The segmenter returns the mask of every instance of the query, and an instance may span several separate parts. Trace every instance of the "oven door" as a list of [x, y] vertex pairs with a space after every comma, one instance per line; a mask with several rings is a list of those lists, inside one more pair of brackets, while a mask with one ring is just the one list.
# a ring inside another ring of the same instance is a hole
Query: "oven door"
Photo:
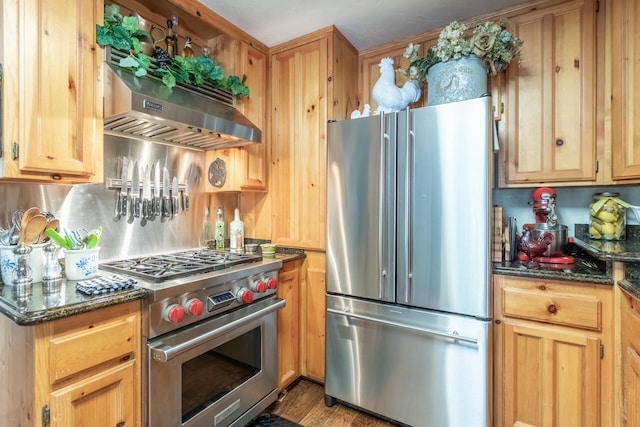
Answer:
[[285, 300], [269, 297], [231, 312], [153, 339], [148, 342], [149, 358], [149, 384], [148, 395], [149, 425], [155, 427], [192, 427], [207, 426], [224, 427], [235, 423], [242, 425], [249, 421], [275, 400], [277, 396], [277, 338], [276, 311], [285, 306]]

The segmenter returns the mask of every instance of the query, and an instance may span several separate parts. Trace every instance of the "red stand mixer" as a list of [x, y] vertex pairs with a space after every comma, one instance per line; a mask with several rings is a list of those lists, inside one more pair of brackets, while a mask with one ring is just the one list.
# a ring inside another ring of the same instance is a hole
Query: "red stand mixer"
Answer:
[[575, 261], [573, 257], [564, 255], [563, 250], [567, 243], [567, 235], [568, 227], [557, 223], [558, 219], [556, 213], [556, 201], [557, 195], [554, 189], [547, 187], [540, 187], [533, 190], [532, 195], [532, 204], [535, 217], [535, 224], [523, 224], [522, 233], [518, 238], [518, 259], [529, 263], [550, 265], [565, 269], [567, 264], [573, 264]]

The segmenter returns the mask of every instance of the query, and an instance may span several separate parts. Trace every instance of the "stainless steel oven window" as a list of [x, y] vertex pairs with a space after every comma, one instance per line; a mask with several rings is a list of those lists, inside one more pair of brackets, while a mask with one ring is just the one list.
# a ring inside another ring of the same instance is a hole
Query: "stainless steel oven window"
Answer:
[[184, 423], [213, 403], [224, 397], [259, 373], [262, 367], [261, 352], [261, 334], [260, 327], [257, 327], [217, 347], [183, 363], [181, 371], [182, 397], [182, 422]]

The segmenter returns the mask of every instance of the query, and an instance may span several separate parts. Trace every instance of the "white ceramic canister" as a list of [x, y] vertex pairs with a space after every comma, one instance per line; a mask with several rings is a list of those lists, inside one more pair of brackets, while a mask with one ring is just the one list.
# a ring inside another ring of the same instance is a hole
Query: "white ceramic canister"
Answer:
[[[0, 246], [0, 273], [2, 281], [5, 285], [11, 285], [13, 278], [13, 273], [17, 264], [14, 250], [18, 245], [10, 245], [8, 246]], [[43, 248], [47, 244], [34, 244], [29, 246], [33, 249], [32, 250], [29, 256], [29, 267], [31, 268], [32, 276], [32, 283], [37, 283], [42, 281], [45, 259]]]
[[95, 247], [91, 249], [71, 250], [64, 250], [65, 256], [65, 275], [68, 280], [82, 280], [91, 278], [97, 275], [98, 267], [99, 251], [100, 247]]

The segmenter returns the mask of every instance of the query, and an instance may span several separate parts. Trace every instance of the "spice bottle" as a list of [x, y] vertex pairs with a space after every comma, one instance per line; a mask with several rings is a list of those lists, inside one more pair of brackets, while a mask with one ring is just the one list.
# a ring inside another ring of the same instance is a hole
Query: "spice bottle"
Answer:
[[211, 240], [211, 226], [209, 216], [209, 209], [205, 207], [205, 216], [203, 221], [202, 230], [201, 242], [200, 242], [202, 246], [207, 246], [209, 241]]
[[594, 194], [593, 199], [589, 207], [590, 223], [589, 234], [592, 239], [613, 240], [624, 240], [626, 237], [626, 209], [630, 205], [620, 199], [618, 193], [606, 192]]
[[239, 214], [239, 210], [237, 207], [234, 212], [234, 219], [230, 225], [230, 247], [231, 251], [236, 252], [242, 252], [244, 247], [244, 223], [240, 219]]
[[224, 250], [224, 243], [225, 225], [223, 217], [223, 211], [220, 206], [217, 210], [217, 218], [215, 224], [215, 250]]

